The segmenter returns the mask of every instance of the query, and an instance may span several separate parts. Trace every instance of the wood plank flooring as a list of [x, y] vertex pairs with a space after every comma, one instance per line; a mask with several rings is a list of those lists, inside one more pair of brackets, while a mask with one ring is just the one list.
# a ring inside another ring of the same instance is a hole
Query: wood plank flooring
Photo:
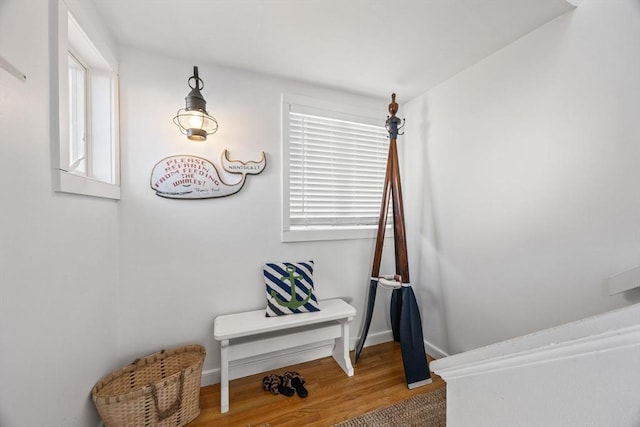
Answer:
[[[329, 426], [379, 408], [391, 405], [419, 394], [428, 392], [445, 386], [444, 381], [433, 374], [433, 383], [410, 391], [406, 385], [402, 366], [400, 345], [394, 341], [365, 348], [355, 368], [355, 375], [348, 378], [331, 357], [234, 380], [230, 382], [230, 411], [225, 414], [220, 414], [220, 389], [219, 384], [203, 387], [200, 394], [201, 415], [189, 425], [189, 427], [266, 426], [274, 427]], [[262, 377], [272, 373], [282, 373], [287, 370], [298, 371], [305, 379], [309, 396], [305, 399], [272, 394], [262, 389]]]

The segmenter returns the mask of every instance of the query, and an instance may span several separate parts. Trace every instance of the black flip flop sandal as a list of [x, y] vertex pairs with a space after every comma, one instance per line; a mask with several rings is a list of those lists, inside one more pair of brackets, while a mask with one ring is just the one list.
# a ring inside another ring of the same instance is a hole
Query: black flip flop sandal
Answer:
[[298, 373], [294, 371], [286, 371], [283, 376], [288, 384], [293, 388], [300, 398], [306, 398], [308, 395], [308, 390], [304, 387], [305, 381], [303, 377]]
[[280, 380], [281, 382], [279, 386], [278, 387], [278, 391], [282, 394], [288, 397], [294, 396], [295, 392], [295, 391], [290, 382], [289, 379], [283, 376], [280, 376]]

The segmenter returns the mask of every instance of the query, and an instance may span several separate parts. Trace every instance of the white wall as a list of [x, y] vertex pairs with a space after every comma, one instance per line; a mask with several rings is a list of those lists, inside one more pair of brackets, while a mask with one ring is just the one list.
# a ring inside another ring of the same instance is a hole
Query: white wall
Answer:
[[427, 153], [427, 146], [424, 142], [428, 133], [427, 118], [422, 109], [416, 106], [416, 101], [410, 101], [398, 115], [405, 118], [404, 138], [399, 140], [400, 146], [404, 148], [404, 155], [400, 161], [400, 168], [402, 173], [409, 262], [413, 287], [419, 302], [427, 353], [436, 358], [449, 355], [449, 348], [446, 321], [445, 301], [440, 274], [438, 239], [433, 210], [431, 206], [432, 195], [430, 163]]
[[640, 6], [636, 0], [584, 0], [580, 6], [487, 58], [409, 103], [407, 117], [415, 117], [422, 129], [406, 135], [407, 153], [420, 153], [424, 167], [406, 171], [407, 180], [421, 179], [424, 187], [414, 189], [413, 195], [418, 199], [424, 194], [422, 257], [414, 261], [437, 272], [431, 287], [446, 320], [448, 342], [440, 337], [433, 341], [445, 345], [452, 354], [640, 301], [638, 289], [610, 298], [605, 278], [640, 265], [640, 80]]
[[52, 188], [49, 118], [48, 2], [44, 0], [3, 0], [0, 4], [0, 54], [28, 76], [25, 83], [0, 69], [0, 270], [0, 425], [4, 427], [33, 427], [37, 426], [80, 427], [96, 425], [98, 420], [90, 395], [91, 388], [100, 377], [116, 367], [116, 323], [115, 298], [117, 274], [117, 206], [115, 201], [53, 193]]
[[608, 426], [634, 427], [640, 424], [637, 396], [640, 388], [640, 303], [563, 325], [437, 360], [430, 367], [447, 382], [447, 427], [483, 426], [561, 426], [565, 427]]
[[[618, 426], [623, 427], [634, 427], [640, 423], [640, 416], [637, 409], [638, 382], [640, 378], [638, 359], [640, 352], [637, 347], [620, 347], [610, 351], [602, 351], [555, 361], [551, 364], [541, 363], [521, 369], [512, 369], [469, 378], [464, 381], [451, 380], [451, 384], [458, 393], [447, 390], [448, 397], [447, 406], [453, 398], [455, 402], [447, 411], [447, 424], [451, 427], [465, 427], [471, 425], [482, 427], [504, 426], [535, 427], [541, 426], [586, 427]], [[454, 392], [456, 397], [448, 398]]]
[[[213, 320], [216, 315], [266, 307], [262, 267], [265, 262], [310, 259], [316, 262], [314, 277], [318, 298], [345, 297], [360, 311], [351, 328], [352, 337], [356, 337], [360, 329], [373, 253], [374, 239], [292, 243], [281, 243], [281, 96], [282, 92], [378, 108], [383, 124], [387, 113], [387, 101], [345, 94], [247, 72], [191, 61], [180, 60], [136, 50], [124, 50], [120, 65], [122, 169], [122, 198], [119, 204], [120, 244], [119, 329], [120, 359], [124, 362], [160, 348], [194, 342], [206, 346], [208, 353], [204, 368], [207, 373], [219, 369], [219, 346], [213, 339]], [[229, 149], [231, 158], [243, 160], [259, 159], [261, 150], [266, 152], [267, 166], [262, 175], [250, 176], [241, 192], [225, 198], [202, 200], [172, 200], [156, 196], [149, 186], [149, 178], [154, 164], [167, 156], [179, 154], [199, 155], [219, 165], [223, 149]], [[205, 86], [203, 92], [209, 112], [219, 121], [220, 129], [201, 144], [188, 141], [171, 121], [177, 110], [183, 106], [193, 65], [197, 65]], [[380, 291], [371, 334], [389, 340], [388, 294]], [[215, 374], [204, 378], [206, 382], [215, 381]]]

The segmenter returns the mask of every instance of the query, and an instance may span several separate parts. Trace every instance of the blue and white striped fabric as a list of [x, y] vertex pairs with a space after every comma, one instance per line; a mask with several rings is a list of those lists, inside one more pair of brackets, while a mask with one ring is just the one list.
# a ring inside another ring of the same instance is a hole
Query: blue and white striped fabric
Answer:
[[287, 263], [266, 263], [263, 270], [266, 289], [267, 304], [266, 311], [266, 316], [270, 317], [307, 312], [319, 311], [319, 307], [317, 299], [314, 293], [313, 278], [314, 261], [308, 261], [307, 262]]

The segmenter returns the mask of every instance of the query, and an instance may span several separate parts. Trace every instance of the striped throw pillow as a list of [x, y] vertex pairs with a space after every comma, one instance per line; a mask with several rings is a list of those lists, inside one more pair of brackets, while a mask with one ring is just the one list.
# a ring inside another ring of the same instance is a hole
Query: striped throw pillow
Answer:
[[319, 307], [317, 299], [314, 293], [313, 276], [314, 261], [305, 261], [307, 262], [288, 263], [290, 262], [278, 263], [271, 263], [265, 264], [263, 272], [266, 288], [267, 305], [266, 310], [266, 317], [272, 317], [298, 313], [319, 311]]

